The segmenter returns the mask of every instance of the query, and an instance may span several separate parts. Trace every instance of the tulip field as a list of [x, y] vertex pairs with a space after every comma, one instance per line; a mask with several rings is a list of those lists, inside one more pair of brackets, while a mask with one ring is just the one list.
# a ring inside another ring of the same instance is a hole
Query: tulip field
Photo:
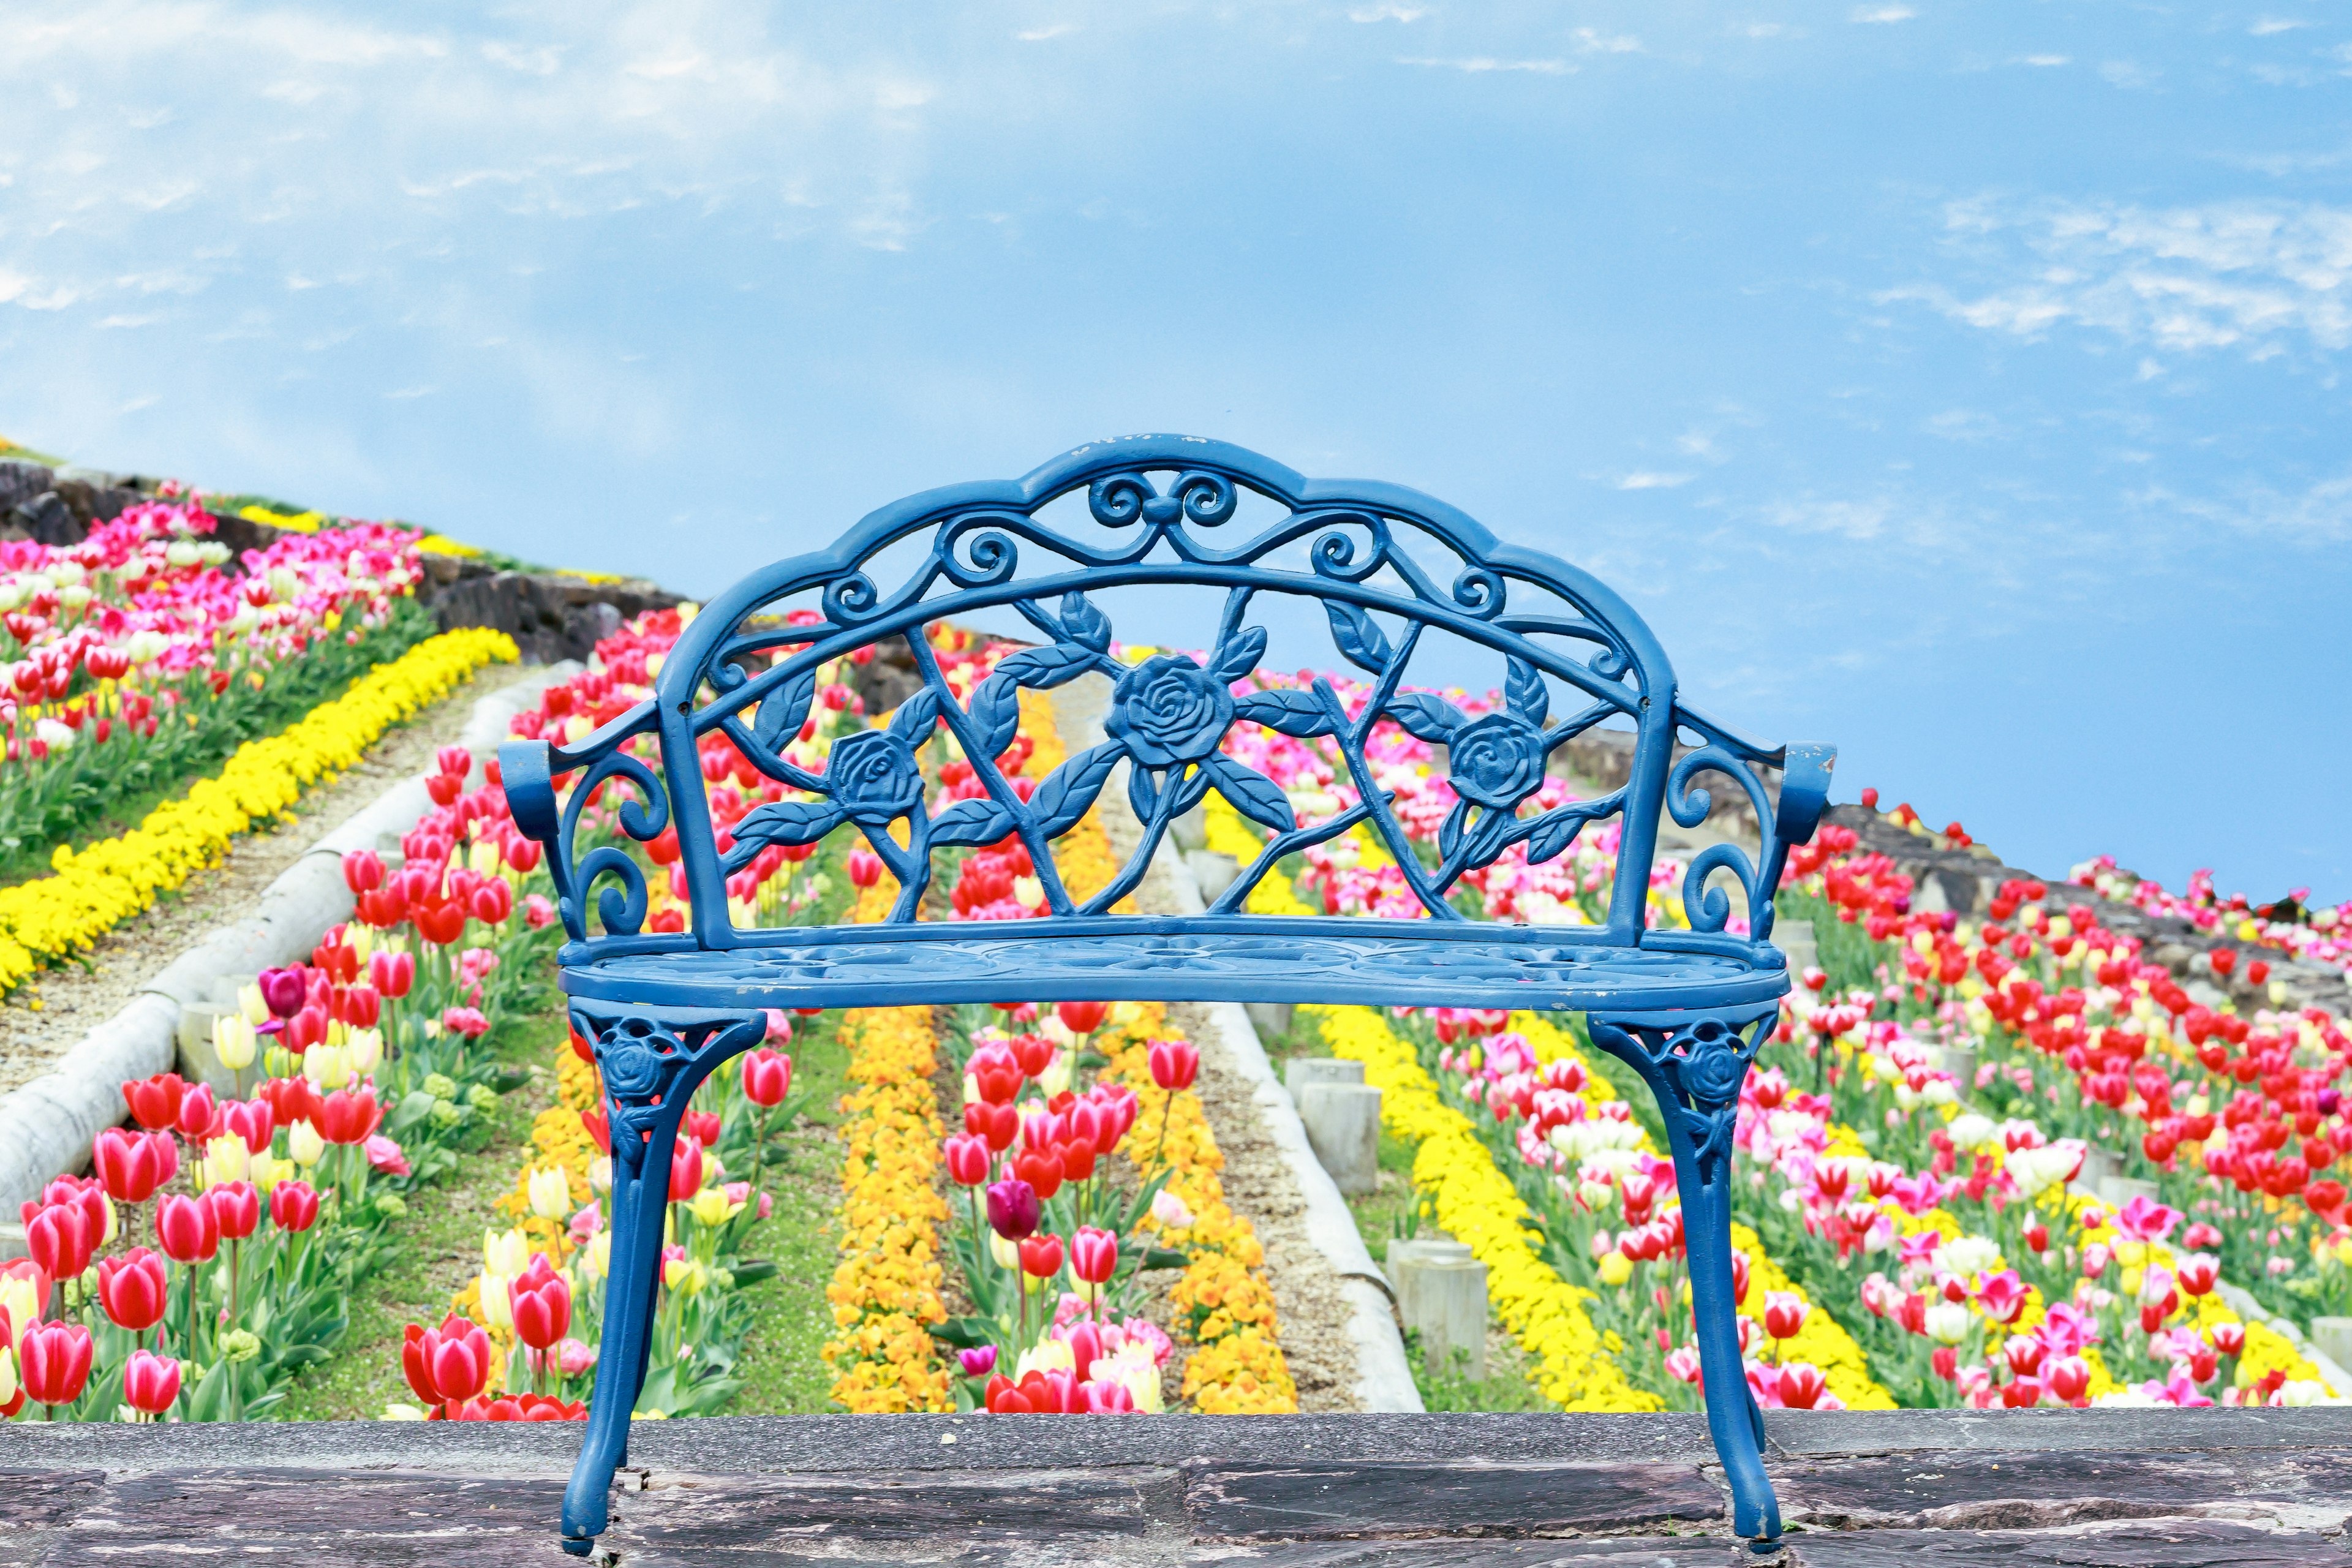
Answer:
[[[1768, 1407], [2305, 1404], [2332, 1398], [2318, 1369], [2276, 1323], [2352, 1312], [2347, 1040], [2335, 1016], [2197, 1001], [2133, 939], [2018, 880], [1979, 918], [1915, 909], [1909, 879], [1834, 825], [1792, 858], [1781, 916], [1811, 920], [1820, 944], [1739, 1102], [1735, 1242], [1748, 1383]], [[88, 1176], [61, 1176], [24, 1210], [27, 1256], [0, 1266], [0, 1412], [17, 1420], [233, 1420], [278, 1417], [330, 1363], [372, 1357], [404, 1391], [382, 1415], [404, 1419], [577, 1419], [592, 1396], [607, 1258], [610, 1142], [593, 1056], [558, 1024], [552, 884], [488, 764], [446, 748], [398, 852], [345, 858], [355, 911], [301, 963], [259, 974], [214, 1031], [231, 1093], [167, 1075], [122, 1085], [125, 1124], [98, 1138]], [[829, 1405], [847, 1411], [1281, 1412], [1298, 1408], [1263, 1244], [1226, 1194], [1199, 1047], [1155, 1004], [1067, 1004], [770, 1016], [767, 1041], [698, 1090], [672, 1163], [661, 1297], [641, 1415], [684, 1416], [737, 1409], [756, 1360], [751, 1289], [777, 1270], [780, 1184], [798, 1151], [823, 1150], [831, 1267], [818, 1332]], [[516, 657], [496, 632], [432, 633], [414, 598], [419, 536], [383, 525], [322, 526], [232, 563], [190, 499], [139, 506], [71, 550], [0, 543], [8, 772], [0, 795], [0, 988], [29, 988], [486, 663]], [[1412, 1225], [1462, 1240], [1487, 1266], [1492, 1310], [1543, 1403], [1580, 1411], [1700, 1407], [1676, 1180], [1652, 1107], [1571, 1016], [1309, 1007], [1281, 1047], [1360, 1060], [1405, 1165]], [[761, 849], [726, 885], [739, 923], [882, 920], [900, 894], [891, 869], [845, 828], [814, 844]], [[2352, 965], [2339, 910], [2232, 906], [2201, 881], [2179, 897], [2095, 861], [2079, 877], [2106, 898], [2196, 921], [2222, 974], [2296, 957]], [[357, 1331], [350, 1303], [447, 1193], [494, 1186], [478, 1271], [397, 1335]], [[516, 733], [576, 740], [640, 701], [694, 606], [638, 616], [513, 721]], [[1481, 918], [1596, 923], [1612, 895], [1613, 826], [1535, 866], [1517, 844], [1454, 894]], [[1419, 916], [1404, 874], [1360, 831], [1292, 856], [1249, 897], [1253, 912]], [[1045, 903], [1027, 850], [1011, 841], [950, 852], [924, 919], [1019, 920]], [[1242, 723], [1226, 745], [1312, 823], [1358, 805], [1326, 743]], [[1424, 741], [1384, 724], [1371, 757], [1416, 845], [1433, 859], [1458, 805]], [[625, 783], [581, 802], [585, 840], [637, 857], [649, 875], [652, 931], [687, 927], [675, 837], [637, 844], [620, 828]], [[828, 670], [788, 760], [813, 773], [873, 725], [848, 661]], [[719, 833], [788, 796], [717, 735], [699, 758]], [[1068, 754], [1048, 700], [1028, 691], [1006, 763], [1031, 788]], [[1108, 832], [1090, 817], [1059, 843], [1062, 879], [1083, 897], [1115, 874]], [[550, 1087], [512, 1169], [488, 1165], [488, 1123], [533, 1077]], [[965, 696], [1010, 648], [940, 625], [930, 647]], [[940, 809], [982, 789], [944, 735], [922, 758]], [[1209, 847], [1255, 858], [1262, 830], [1211, 798]], [[1682, 925], [1681, 866], [1662, 860], [1647, 897], [1653, 924]], [[794, 1058], [818, 1040], [844, 1064], [820, 1105]], [[2094, 1149], [2146, 1185], [2116, 1204], [2088, 1184]], [[535, 1063], [500, 1047], [535, 1022], [551, 1043]], [[1549, 810], [1578, 787], [1553, 776], [1532, 799]], [[1449, 693], [1474, 718], [1496, 700]]]

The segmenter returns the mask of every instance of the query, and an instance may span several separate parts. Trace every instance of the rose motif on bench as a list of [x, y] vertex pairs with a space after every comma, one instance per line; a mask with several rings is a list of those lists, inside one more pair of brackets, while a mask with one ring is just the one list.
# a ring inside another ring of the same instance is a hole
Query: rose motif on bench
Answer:
[[645, 1040], [631, 1034], [616, 1032], [617, 1037], [608, 1041], [599, 1064], [605, 1089], [615, 1101], [645, 1098], [656, 1090], [664, 1071], [664, 1058]]
[[1495, 811], [1511, 812], [1544, 783], [1548, 748], [1543, 731], [1511, 712], [1498, 711], [1478, 718], [1455, 733], [1449, 749], [1450, 783], [1458, 795]]
[[1728, 1104], [1738, 1098], [1740, 1083], [1748, 1069], [1748, 1063], [1722, 1035], [1719, 1025], [1712, 1032], [1704, 1026], [1689, 1040], [1686, 1056], [1680, 1059], [1678, 1073], [1684, 1089], [1700, 1105], [1711, 1108]]
[[860, 824], [879, 826], [916, 810], [923, 799], [923, 779], [912, 749], [907, 741], [888, 729], [855, 731], [835, 743], [829, 755], [824, 779], [835, 806], [841, 814]]
[[1114, 689], [1112, 710], [1105, 722], [1106, 732], [1121, 742], [1137, 763], [1149, 767], [1167, 767], [1202, 760], [1215, 752], [1234, 718], [1234, 702], [1228, 684], [1188, 657], [1160, 654], [1122, 676]]

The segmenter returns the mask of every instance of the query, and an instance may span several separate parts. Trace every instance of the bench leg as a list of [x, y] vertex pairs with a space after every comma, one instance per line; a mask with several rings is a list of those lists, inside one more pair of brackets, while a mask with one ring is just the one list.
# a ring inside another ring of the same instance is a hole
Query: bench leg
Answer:
[[615, 1470], [625, 1462], [632, 1414], [646, 1373], [660, 1274], [660, 1254], [677, 1120], [667, 1118], [633, 1167], [615, 1159], [612, 1194], [613, 1232], [599, 1357], [583, 1447], [566, 1489], [562, 1512], [564, 1550], [583, 1556], [607, 1524], [609, 1487]]
[[1588, 1020], [1593, 1042], [1640, 1071], [1654, 1095], [1668, 1132], [1680, 1197], [1709, 1431], [1734, 1497], [1734, 1530], [1759, 1552], [1777, 1551], [1781, 1526], [1776, 1500], [1762, 1464], [1763, 1422], [1747, 1382], [1737, 1327], [1731, 1237], [1730, 1173], [1738, 1090], [1755, 1054], [1777, 1017], [1777, 1003], [1718, 1013], [1593, 1016]]
[[686, 1107], [696, 1087], [718, 1064], [757, 1043], [765, 1031], [765, 1017], [648, 1007], [611, 1014], [596, 1005], [573, 1005], [573, 1026], [593, 1041], [604, 1083], [613, 1152], [612, 1237], [599, 1357], [583, 1444], [563, 1497], [562, 1546], [566, 1552], [585, 1557], [609, 1522], [609, 1493], [614, 1474], [626, 1460], [632, 1415], [647, 1374], [659, 1285], [672, 1154]]

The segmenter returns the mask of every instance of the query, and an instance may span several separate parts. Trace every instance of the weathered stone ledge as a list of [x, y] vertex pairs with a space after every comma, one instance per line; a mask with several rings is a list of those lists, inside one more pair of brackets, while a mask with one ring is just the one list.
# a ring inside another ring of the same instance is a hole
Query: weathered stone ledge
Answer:
[[[1716, 1565], [1753, 1558], [1726, 1533], [1724, 1495], [1696, 1416], [1396, 1415], [1282, 1417], [737, 1417], [638, 1425], [617, 1492], [608, 1560], [627, 1563], [1185, 1563], [1246, 1562], [1331, 1568], [1356, 1563]], [[1772, 1471], [1790, 1530], [1781, 1563], [1875, 1568], [1922, 1556], [1945, 1563], [2106, 1565], [2349, 1563], [2343, 1526], [2352, 1509], [2352, 1410], [1769, 1413]], [[228, 1553], [371, 1563], [496, 1563], [557, 1561], [552, 1525], [580, 1431], [575, 1426], [439, 1424], [0, 1426], [0, 1564]]]

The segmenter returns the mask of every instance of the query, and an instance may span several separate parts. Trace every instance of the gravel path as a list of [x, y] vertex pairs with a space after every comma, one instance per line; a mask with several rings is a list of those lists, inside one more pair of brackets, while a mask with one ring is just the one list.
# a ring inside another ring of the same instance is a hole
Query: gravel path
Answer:
[[[1277, 1337], [1297, 1390], [1300, 1411], [1314, 1414], [1356, 1411], [1357, 1357], [1348, 1330], [1351, 1309], [1330, 1263], [1307, 1237], [1305, 1200], [1279, 1150], [1263, 1128], [1249, 1081], [1239, 1073], [1202, 1008], [1181, 1003], [1170, 1005], [1169, 1018], [1202, 1053], [1196, 1087], [1225, 1163], [1222, 1177], [1228, 1204], [1251, 1222], [1261, 1241], [1278, 1313]], [[1109, 684], [1091, 676], [1056, 690], [1057, 719], [1072, 752], [1099, 739], [1099, 721]], [[1123, 776], [1116, 772], [1101, 796], [1100, 813], [1114, 854], [1123, 859], [1139, 845], [1140, 826], [1129, 808]], [[1153, 866], [1136, 895], [1146, 912], [1176, 913], [1179, 908], [1163, 861]]]
[[232, 912], [251, 905], [267, 887], [321, 837], [402, 777], [428, 772], [435, 751], [461, 735], [476, 700], [521, 677], [521, 665], [495, 665], [485, 668], [446, 699], [387, 733], [353, 769], [306, 793], [291, 820], [236, 840], [219, 867], [203, 871], [146, 911], [103, 935], [85, 959], [90, 967], [51, 971], [19, 989], [0, 1010], [0, 1094], [15, 1089], [47, 1070], [92, 1028], [123, 1006], [145, 983]]

